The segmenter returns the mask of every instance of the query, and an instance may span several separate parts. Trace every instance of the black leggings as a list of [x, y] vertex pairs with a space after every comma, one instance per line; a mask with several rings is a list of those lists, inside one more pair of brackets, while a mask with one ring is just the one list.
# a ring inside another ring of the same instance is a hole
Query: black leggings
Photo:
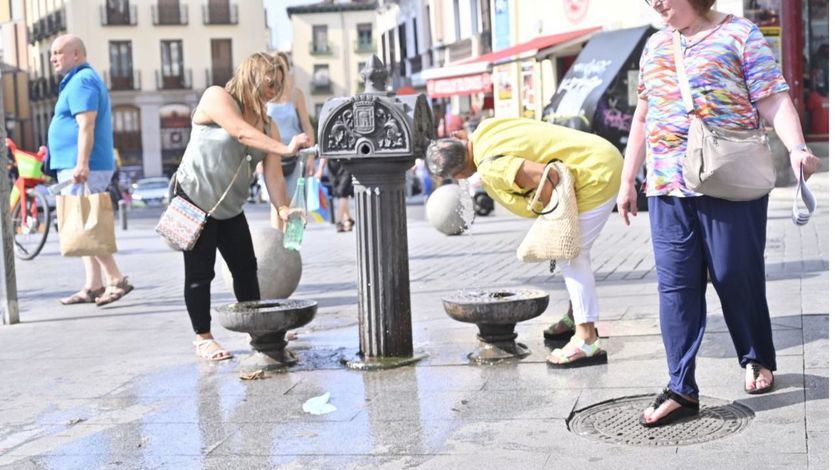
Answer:
[[254, 252], [251, 235], [245, 215], [241, 214], [230, 219], [220, 220], [209, 217], [197, 242], [192, 250], [183, 252], [185, 264], [185, 275], [184, 298], [195, 334], [210, 333], [211, 325], [210, 285], [215, 275], [214, 268], [216, 257], [216, 250], [219, 250], [232, 274], [234, 294], [238, 301], [261, 300], [257, 276], [257, 263]]

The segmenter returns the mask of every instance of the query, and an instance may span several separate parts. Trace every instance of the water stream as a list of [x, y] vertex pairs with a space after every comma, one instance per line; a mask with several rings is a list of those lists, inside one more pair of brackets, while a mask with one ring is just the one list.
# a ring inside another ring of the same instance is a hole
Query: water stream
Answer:
[[[463, 234], [466, 238], [466, 255], [463, 260], [462, 265], [466, 268], [471, 266], [475, 266], [478, 262], [476, 256], [476, 244], [472, 236], [472, 228], [475, 218], [475, 214], [473, 200], [469, 190], [470, 185], [469, 180], [465, 179], [458, 180], [459, 192], [459, 214], [464, 223], [464, 230]], [[476, 289], [479, 287], [476, 275], [469, 286], [459, 286], [458, 294], [463, 295], [466, 290]]]

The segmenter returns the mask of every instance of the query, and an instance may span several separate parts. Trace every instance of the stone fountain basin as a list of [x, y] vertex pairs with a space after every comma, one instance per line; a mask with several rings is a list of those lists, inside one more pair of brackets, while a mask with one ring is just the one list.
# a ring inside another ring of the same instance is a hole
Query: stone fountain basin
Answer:
[[542, 314], [548, 306], [549, 300], [549, 294], [543, 291], [534, 289], [479, 289], [477, 290], [464, 290], [442, 298], [443, 305], [447, 314], [457, 321], [487, 325], [492, 324], [500, 325], [513, 324], [534, 318]]
[[267, 300], [241, 302], [224, 306], [216, 309], [217, 317], [220, 323], [224, 328], [234, 331], [252, 334], [268, 334], [298, 328], [308, 323], [314, 318], [318, 305], [316, 301], [310, 300], [271, 299]]

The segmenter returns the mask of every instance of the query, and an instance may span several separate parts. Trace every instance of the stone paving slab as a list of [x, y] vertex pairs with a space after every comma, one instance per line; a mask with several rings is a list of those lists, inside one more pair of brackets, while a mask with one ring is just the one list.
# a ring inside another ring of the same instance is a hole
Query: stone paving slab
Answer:
[[[75, 291], [84, 274], [78, 261], [60, 257], [54, 235], [36, 260], [16, 263], [23, 323], [0, 330], [0, 468], [478, 468], [632, 468], [649, 466], [731, 469], [752, 466], [753, 451], [763, 453], [757, 468], [828, 468], [829, 341], [828, 176], [812, 178], [820, 209], [805, 228], [790, 224], [790, 187], [772, 192], [766, 259], [769, 301], [778, 356], [777, 391], [757, 398], [742, 393], [742, 377], [716, 295], [709, 287], [707, 332], [700, 353], [698, 379], [704, 395], [743, 404], [757, 413], [749, 428], [737, 436], [699, 445], [664, 448], [638, 448], [606, 444], [571, 434], [565, 425], [573, 410], [619, 396], [656, 393], [666, 380], [664, 352], [659, 335], [655, 278], [646, 213], [641, 213], [628, 229], [613, 214], [592, 254], [602, 309], [599, 327], [611, 359], [608, 365], [566, 371], [546, 368], [543, 361], [551, 346], [542, 340], [541, 330], [563, 313], [568, 303], [560, 274], [514, 260], [514, 250], [530, 223], [502, 213], [477, 220], [470, 234], [446, 238], [423, 221], [421, 206], [408, 206], [414, 346], [430, 356], [414, 366], [389, 371], [364, 373], [343, 369], [338, 358], [357, 352], [356, 257], [353, 234], [337, 234], [330, 225], [309, 225], [303, 249], [304, 271], [296, 297], [317, 299], [321, 306], [314, 321], [301, 329], [289, 346], [299, 354], [301, 364], [289, 373], [272, 373], [264, 380], [241, 382], [234, 367], [250, 351], [247, 336], [215, 328], [215, 335], [239, 358], [218, 365], [195, 360], [190, 342], [190, 327], [182, 302], [182, 261], [153, 234], [154, 211], [137, 211], [128, 231], [118, 231], [120, 265], [138, 289], [111, 307], [59, 306], [56, 299]], [[476, 326], [456, 323], [445, 315], [439, 298], [462, 288], [524, 287], [548, 289], [552, 299], [545, 315], [517, 326], [518, 340], [531, 348], [532, 354], [519, 362], [489, 366], [471, 366], [465, 356], [476, 347]], [[313, 417], [300, 409], [306, 399], [330, 391], [337, 412]], [[250, 205], [246, 209], [253, 228], [267, 226], [266, 206]], [[219, 278], [212, 284], [214, 305], [232, 302], [232, 294]]]

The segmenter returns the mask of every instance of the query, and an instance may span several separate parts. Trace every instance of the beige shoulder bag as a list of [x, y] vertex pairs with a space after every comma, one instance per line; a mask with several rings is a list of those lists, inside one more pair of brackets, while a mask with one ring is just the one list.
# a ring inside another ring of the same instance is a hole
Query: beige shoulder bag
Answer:
[[745, 201], [754, 200], [766, 195], [775, 187], [776, 177], [766, 132], [760, 118], [758, 129], [748, 130], [733, 130], [709, 127], [694, 111], [694, 104], [683, 60], [680, 32], [675, 31], [673, 41], [674, 53], [679, 86], [684, 104], [690, 119], [690, 125], [687, 141], [687, 149], [683, 164], [683, 175], [686, 186], [692, 190], [706, 195], [731, 201]]

